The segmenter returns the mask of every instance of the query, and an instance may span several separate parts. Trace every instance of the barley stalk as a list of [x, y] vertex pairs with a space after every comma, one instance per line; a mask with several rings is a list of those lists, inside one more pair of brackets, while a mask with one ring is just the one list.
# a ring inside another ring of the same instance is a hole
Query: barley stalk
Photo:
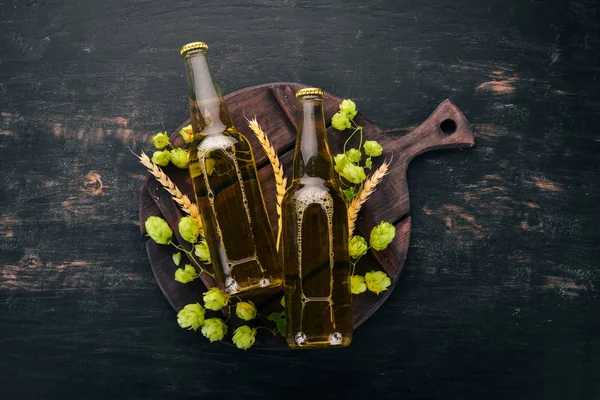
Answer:
[[171, 179], [162, 171], [160, 167], [153, 163], [147, 155], [143, 152], [138, 157], [140, 161], [157, 180], [172, 197], [175, 202], [180, 206], [182, 210], [196, 220], [200, 227], [200, 233], [204, 236], [204, 232], [199, 212], [196, 204], [192, 203], [188, 197], [188, 196], [182, 193]]
[[348, 208], [349, 236], [352, 237], [358, 213], [362, 206], [376, 189], [376, 187], [387, 173], [390, 162], [384, 162], [366, 181], [361, 191], [351, 202]]
[[287, 186], [287, 179], [284, 174], [283, 168], [281, 163], [274, 148], [255, 118], [248, 121], [248, 125], [258, 139], [270, 162], [273, 168], [276, 184], [276, 210], [278, 217], [278, 224], [277, 247], [278, 249], [280, 243], [282, 227], [282, 202]]

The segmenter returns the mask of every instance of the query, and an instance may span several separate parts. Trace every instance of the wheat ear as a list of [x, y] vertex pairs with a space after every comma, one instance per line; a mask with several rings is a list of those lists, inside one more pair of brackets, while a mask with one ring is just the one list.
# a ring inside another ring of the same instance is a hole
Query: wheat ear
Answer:
[[362, 206], [376, 189], [376, 187], [387, 173], [390, 162], [384, 162], [366, 181], [361, 191], [351, 202], [348, 208], [349, 236], [352, 237], [358, 213]]
[[278, 249], [280, 243], [282, 228], [282, 203], [285, 193], [287, 185], [287, 179], [284, 174], [283, 168], [281, 163], [274, 148], [255, 118], [247, 122], [249, 126], [256, 136], [267, 156], [273, 168], [276, 184], [276, 210], [278, 217], [278, 224], [277, 247]]
[[162, 185], [166, 191], [170, 193], [174, 201], [180, 206], [182, 210], [196, 220], [200, 227], [200, 233], [204, 236], [204, 232], [199, 212], [196, 204], [192, 203], [188, 197], [188, 196], [182, 193], [171, 179], [162, 171], [160, 167], [153, 163], [143, 151], [138, 157], [140, 161], [157, 180]]

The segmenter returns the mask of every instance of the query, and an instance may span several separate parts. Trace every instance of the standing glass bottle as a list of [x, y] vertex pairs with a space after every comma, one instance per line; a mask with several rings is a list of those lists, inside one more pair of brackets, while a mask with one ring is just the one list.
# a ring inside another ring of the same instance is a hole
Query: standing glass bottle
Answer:
[[208, 46], [200, 41], [182, 46], [181, 52], [187, 72], [191, 121], [194, 138], [189, 150], [189, 170], [192, 180], [196, 201], [201, 212], [206, 241], [209, 248], [217, 285], [228, 294], [240, 294], [254, 289], [278, 286], [282, 283], [281, 269], [278, 263], [276, 248], [258, 178], [251, 146], [245, 137], [235, 129], [220, 91], [213, 79], [207, 61]]
[[299, 102], [297, 123], [298, 131], [294, 155], [293, 180], [283, 199], [282, 212], [282, 260], [284, 271], [287, 341], [289, 346], [293, 348], [342, 347], [350, 344], [353, 330], [352, 319], [350, 281], [350, 260], [348, 246], [348, 227], [347, 208], [342, 192], [335, 182], [332, 157], [328, 146], [323, 109], [323, 91], [315, 87], [298, 90], [296, 96]]

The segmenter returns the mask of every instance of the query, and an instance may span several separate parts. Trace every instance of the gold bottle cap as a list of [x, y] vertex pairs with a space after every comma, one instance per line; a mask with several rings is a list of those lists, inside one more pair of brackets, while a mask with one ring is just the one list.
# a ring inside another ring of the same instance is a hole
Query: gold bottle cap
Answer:
[[296, 97], [299, 98], [306, 96], [317, 96], [323, 98], [324, 94], [323, 90], [319, 88], [305, 88], [298, 90], [296, 93]]
[[208, 46], [206, 43], [202, 42], [193, 42], [185, 45], [181, 48], [180, 53], [182, 57], [187, 53], [191, 51], [198, 50], [208, 50]]

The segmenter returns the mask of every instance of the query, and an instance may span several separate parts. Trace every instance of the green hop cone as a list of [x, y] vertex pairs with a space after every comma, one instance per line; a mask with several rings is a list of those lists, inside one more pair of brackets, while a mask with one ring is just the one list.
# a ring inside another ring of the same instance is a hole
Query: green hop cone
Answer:
[[344, 167], [351, 164], [349, 160], [347, 158], [345, 154], [336, 154], [334, 157], [335, 166], [334, 167], [335, 171], [339, 174], [343, 171]]
[[247, 325], [243, 325], [235, 330], [232, 339], [233, 343], [240, 349], [245, 350], [251, 347], [255, 342], [255, 337], [258, 330], [251, 328]]
[[194, 253], [202, 262], [206, 264], [210, 264], [211, 262], [210, 254], [208, 246], [205, 240], [203, 239], [194, 246]]
[[188, 164], [188, 151], [184, 149], [178, 148], [177, 148], [171, 151], [171, 162], [176, 166], [179, 168], [183, 169], [187, 168]]
[[189, 330], [193, 329], [195, 331], [204, 324], [205, 320], [204, 318], [205, 314], [205, 309], [198, 303], [193, 304], [188, 304], [182, 309], [178, 312], [177, 316], [177, 320], [180, 327]]
[[340, 173], [341, 176], [350, 182], [355, 184], [359, 184], [366, 179], [366, 175], [363, 167], [357, 166], [351, 163], [350, 163], [344, 167]]
[[395, 227], [391, 223], [387, 222], [381, 222], [380, 224], [373, 228], [370, 234], [370, 243], [373, 248], [378, 251], [385, 249], [393, 239], [395, 235]]
[[371, 157], [368, 157], [365, 161], [365, 168], [370, 169], [372, 168], [372, 161]]
[[201, 333], [211, 342], [222, 340], [227, 332], [228, 328], [224, 321], [219, 318], [210, 318], [205, 320], [201, 330]]
[[213, 311], [218, 311], [222, 308], [228, 304], [229, 300], [228, 296], [220, 289], [218, 287], [214, 287], [209, 290], [203, 294], [203, 298], [204, 302], [206, 308]]
[[365, 275], [366, 287], [372, 292], [378, 295], [382, 292], [387, 290], [387, 289], [391, 284], [391, 279], [387, 274], [382, 271], [371, 271]]
[[181, 283], [185, 284], [190, 282], [197, 278], [199, 275], [194, 267], [190, 264], [186, 264], [184, 268], [185, 269], [179, 268], [175, 271], [175, 280]]
[[175, 265], [179, 266], [180, 262], [181, 262], [182, 254], [181, 252], [178, 252], [172, 255], [172, 259], [175, 264]]
[[194, 218], [187, 216], [181, 218], [178, 225], [179, 232], [183, 239], [190, 243], [194, 243], [197, 242], [198, 236], [200, 232], [200, 228], [198, 222]]
[[155, 151], [152, 156], [152, 162], [157, 165], [160, 166], [164, 167], [168, 165], [171, 159], [171, 154], [169, 150], [164, 150], [162, 151]]
[[362, 154], [361, 153], [358, 149], [352, 148], [348, 150], [345, 153], [347, 160], [353, 163], [357, 163], [360, 162]]
[[351, 278], [351, 293], [354, 294], [360, 294], [366, 291], [367, 289], [367, 285], [364, 277], [356, 275], [352, 275]]
[[364, 168], [353, 164], [348, 158], [346, 154], [337, 154], [334, 158], [335, 164], [334, 168], [337, 173], [341, 176], [350, 182], [357, 184], [362, 182], [367, 178], [364, 172]]
[[346, 114], [339, 112], [333, 115], [331, 123], [334, 128], [340, 131], [342, 131], [346, 129], [351, 128], [351, 123]]
[[257, 310], [253, 303], [250, 301], [248, 302], [238, 302], [236, 306], [236, 315], [241, 319], [245, 321], [249, 321], [255, 318], [257, 314]]
[[192, 142], [194, 137], [193, 132], [191, 125], [187, 125], [186, 127], [182, 128], [179, 132], [179, 133], [182, 137], [185, 143], [190, 143]]
[[160, 217], [156, 216], [150, 216], [145, 222], [145, 228], [148, 234], [156, 243], [164, 245], [168, 245], [170, 243], [173, 233], [166, 220]]
[[351, 257], [355, 259], [365, 255], [368, 249], [368, 245], [366, 241], [363, 237], [358, 235], [354, 235], [349, 242], [349, 252]]
[[353, 120], [353, 119], [357, 113], [356, 105], [353, 101], [349, 99], [344, 99], [346, 100], [343, 100], [339, 107], [341, 113], [343, 113], [349, 120]]
[[365, 154], [369, 156], [370, 157], [377, 157], [381, 155], [383, 151], [383, 147], [376, 141], [370, 140], [366, 140], [363, 146], [365, 153]]
[[160, 132], [153, 136], [152, 137], [153, 142], [154, 146], [158, 149], [162, 149], [170, 144], [169, 139], [169, 138], [166, 132]]

